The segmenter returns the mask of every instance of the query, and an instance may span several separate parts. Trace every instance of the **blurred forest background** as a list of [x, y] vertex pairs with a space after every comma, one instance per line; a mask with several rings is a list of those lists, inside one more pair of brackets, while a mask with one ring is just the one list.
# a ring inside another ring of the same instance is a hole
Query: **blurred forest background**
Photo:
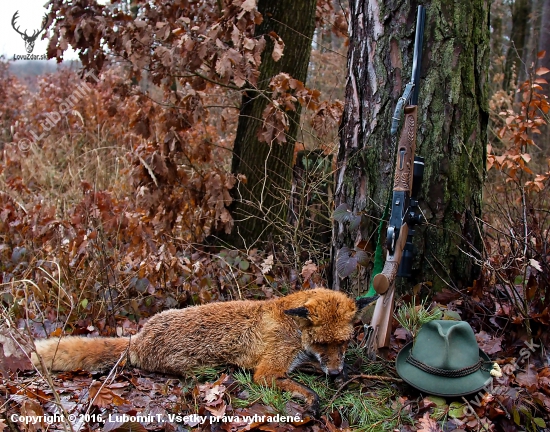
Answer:
[[[89, 0], [50, 0], [48, 12], [48, 55], [60, 64], [0, 60], [0, 260], [2, 317], [36, 338], [69, 334], [112, 335], [133, 334], [150, 315], [165, 309], [232, 299], [263, 299], [317, 286], [338, 287], [358, 296], [367, 290], [377, 239], [376, 231], [385, 202], [377, 202], [374, 214], [348, 201], [349, 207], [334, 204], [345, 138], [343, 116], [348, 98], [348, 49], [358, 42], [348, 35], [351, 13], [347, 3], [335, 0], [283, 0], [113, 1], [105, 5]], [[543, 330], [550, 322], [549, 197], [549, 144], [550, 0], [498, 0], [479, 6], [490, 18], [487, 94], [487, 139], [480, 135], [485, 166], [464, 168], [460, 176], [483, 178], [481, 215], [475, 214], [469, 227], [480, 239], [476, 242], [457, 231], [456, 264], [436, 260], [416, 261], [413, 282], [406, 285], [400, 305], [428, 298], [439, 308], [457, 313], [473, 325], [481, 345], [494, 356], [513, 358], [532, 337], [548, 347]], [[476, 414], [459, 425], [470, 430], [520, 430], [540, 430], [550, 408], [548, 359], [545, 354], [520, 373], [509, 371], [501, 399], [484, 400]], [[370, 419], [352, 410], [360, 401], [337, 402], [338, 393], [325, 393], [332, 404], [322, 423], [307, 427], [325, 431], [358, 423], [365, 430], [390, 430], [396, 426], [440, 431], [454, 408], [436, 400], [421, 400], [415, 408], [393, 388], [383, 387], [362, 411], [389, 409]], [[21, 390], [22, 377], [8, 378], [9, 361], [4, 360], [3, 413], [21, 409], [38, 411], [52, 392]], [[116, 386], [103, 386], [105, 402], [94, 410], [125, 406]], [[414, 36], [415, 7], [398, 2], [404, 22]], [[409, 338], [396, 322], [394, 352]], [[79, 53], [80, 61], [61, 61], [69, 45]], [[357, 234], [334, 240], [341, 223]], [[204, 410], [208, 383], [194, 394]], [[85, 403], [71, 396], [65, 400], [67, 412]], [[402, 83], [409, 79], [411, 58], [403, 60]], [[185, 394], [183, 388], [165, 384], [173, 396]], [[430, 218], [424, 230], [442, 231]], [[457, 212], [444, 216], [459, 221], [465, 217]], [[141, 389], [154, 384], [142, 376]], [[239, 375], [241, 385], [251, 385], [244, 375]], [[432, 29], [425, 38], [437, 38]], [[423, 188], [428, 201], [431, 188]]]

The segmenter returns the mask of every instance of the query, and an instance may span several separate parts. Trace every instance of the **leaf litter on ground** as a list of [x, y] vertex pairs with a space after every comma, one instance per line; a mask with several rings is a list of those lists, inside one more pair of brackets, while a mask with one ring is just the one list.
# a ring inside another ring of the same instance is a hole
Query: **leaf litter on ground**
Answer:
[[[542, 366], [536, 351], [530, 351], [529, 359], [519, 353], [528, 341], [524, 332], [491, 332], [489, 326], [475, 332], [480, 346], [502, 366], [503, 376], [495, 380], [491, 393], [478, 395], [469, 402], [471, 410], [465, 410], [465, 401], [424, 395], [397, 381], [391, 361], [411, 337], [398, 325], [392, 337], [387, 360], [372, 361], [360, 346], [362, 328], [357, 326], [356, 337], [347, 352], [348, 374], [352, 378], [345, 389], [322, 374], [297, 372], [293, 377], [319, 394], [323, 411], [319, 419], [309, 417], [300, 401], [293, 399], [291, 394], [253, 383], [250, 371], [230, 369], [202, 368], [184, 377], [173, 377], [130, 368], [120, 368], [110, 375], [79, 371], [51, 374], [51, 381], [57, 394], [56, 398], [50, 384], [28, 368], [29, 364], [21, 361], [19, 371], [12, 361], [22, 354], [5, 342], [0, 355], [6, 368], [0, 392], [2, 407], [0, 413], [7, 426], [11, 414], [48, 415], [65, 412], [74, 416], [72, 425], [75, 430], [159, 430], [178, 431], [184, 428], [232, 431], [243, 430], [293, 430], [316, 431], [353, 430], [369, 431], [418, 430], [472, 431], [484, 427], [488, 430], [535, 430], [547, 424], [550, 410], [550, 369]], [[443, 293], [437, 298], [449, 300], [448, 304], [438, 303], [445, 317], [445, 309], [468, 316], [467, 304], [456, 301], [456, 297]], [[117, 324], [125, 332], [135, 333], [140, 326], [122, 316]], [[297, 416], [301, 421], [289, 422], [267, 422], [268, 418], [277, 415]], [[94, 327], [85, 320], [74, 328], [98, 330], [107, 326], [96, 322]], [[39, 426], [15, 422], [22, 431], [35, 431]], [[243, 423], [243, 416], [256, 418], [253, 423]], [[51, 430], [62, 429], [63, 425], [58, 422], [50, 426]], [[504, 347], [516, 355], [510, 358], [504, 354]], [[202, 425], [194, 418], [194, 414], [206, 419]], [[391, 381], [363, 378], [385, 376]], [[226, 422], [216, 422], [214, 418], [226, 416]], [[138, 415], [146, 417], [135, 422], [131, 418]], [[52, 332], [61, 327], [48, 325]], [[11, 337], [10, 333], [3, 332], [4, 339]]]

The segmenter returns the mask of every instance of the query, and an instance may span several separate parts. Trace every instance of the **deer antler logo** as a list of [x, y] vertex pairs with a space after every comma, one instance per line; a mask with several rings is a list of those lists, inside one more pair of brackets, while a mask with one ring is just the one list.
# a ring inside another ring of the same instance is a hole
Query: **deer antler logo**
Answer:
[[13, 16], [11, 22], [12, 26], [17, 33], [19, 33], [25, 42], [25, 48], [28, 54], [32, 53], [36, 39], [46, 26], [47, 21], [45, 17], [42, 28], [39, 30], [35, 30], [32, 35], [28, 35], [26, 29], [24, 33], [19, 30], [19, 27], [16, 27], [16, 21], [18, 17], [18, 11], [16, 11]]

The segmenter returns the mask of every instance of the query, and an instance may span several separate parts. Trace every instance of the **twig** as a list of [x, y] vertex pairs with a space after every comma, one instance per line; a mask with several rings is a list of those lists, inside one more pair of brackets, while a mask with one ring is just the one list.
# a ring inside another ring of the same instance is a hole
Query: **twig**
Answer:
[[[42, 375], [45, 379], [52, 390], [53, 395], [57, 406], [63, 414], [66, 421], [62, 424], [65, 431], [69, 430], [74, 431], [73, 425], [69, 418], [68, 413], [62, 403], [53, 381], [50, 374], [47, 369], [43, 359], [35, 349], [35, 353], [39, 361], [41, 369], [45, 372]], [[68, 428], [66, 427], [68, 423]]]
[[[472, 412], [478, 421], [479, 426], [485, 431], [489, 431], [488, 430], [487, 426], [482, 423], [480, 418], [477, 414], [473, 408], [470, 411]], [[469, 406], [471, 405], [469, 403], [464, 396], [462, 396], [463, 401]]]
[[361, 375], [356, 375], [352, 377], [355, 378], [367, 379], [383, 381], [399, 382], [403, 382], [403, 380], [399, 378], [392, 377], [386, 376], [373, 375], [363, 374], [359, 374]]
[[[85, 414], [87, 416], [92, 408], [93, 404], [99, 395], [102, 389], [104, 388], [111, 377], [114, 379], [113, 375], [116, 371], [116, 369], [121, 362], [127, 357], [129, 350], [129, 343], [128, 346], [122, 353], [119, 359], [111, 369], [108, 375], [99, 388], [96, 393], [92, 400], [90, 401], [89, 405]], [[91, 389], [91, 384], [90, 387]]]
[[138, 156], [140, 161], [142, 164], [147, 170], [152, 179], [158, 189], [158, 187], [159, 185], [156, 177], [152, 169], [147, 163], [141, 156]]
[[[346, 58], [346, 56], [321, 44], [319, 42], [312, 38], [306, 36], [302, 33], [282, 22], [277, 20], [273, 17], [269, 17], [271, 20], [285, 27], [291, 31], [315, 43], [322, 48], [337, 55], [341, 57]], [[346, 20], [347, 22], [347, 17]]]

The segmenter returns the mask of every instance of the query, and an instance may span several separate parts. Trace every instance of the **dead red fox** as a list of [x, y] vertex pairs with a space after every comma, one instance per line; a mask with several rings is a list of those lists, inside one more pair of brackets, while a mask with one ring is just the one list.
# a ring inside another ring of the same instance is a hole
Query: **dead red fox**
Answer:
[[[254, 382], [264, 384], [275, 385], [304, 399], [314, 413], [318, 408], [318, 396], [314, 391], [289, 378], [287, 374], [305, 362], [316, 359], [325, 373], [335, 377], [343, 372], [345, 351], [353, 332], [353, 321], [358, 310], [372, 302], [377, 298], [360, 299], [357, 303], [341, 292], [320, 288], [295, 293], [281, 298], [263, 301], [235, 301], [215, 303], [175, 310], [167, 310], [152, 317], [137, 335], [127, 338], [99, 338], [71, 337], [36, 341], [36, 349], [47, 367], [55, 371], [65, 371], [78, 369], [97, 370], [112, 367], [127, 350], [127, 364], [151, 371], [180, 375], [197, 367], [230, 364], [254, 370]], [[33, 353], [33, 364], [40, 365], [37, 356]]]

